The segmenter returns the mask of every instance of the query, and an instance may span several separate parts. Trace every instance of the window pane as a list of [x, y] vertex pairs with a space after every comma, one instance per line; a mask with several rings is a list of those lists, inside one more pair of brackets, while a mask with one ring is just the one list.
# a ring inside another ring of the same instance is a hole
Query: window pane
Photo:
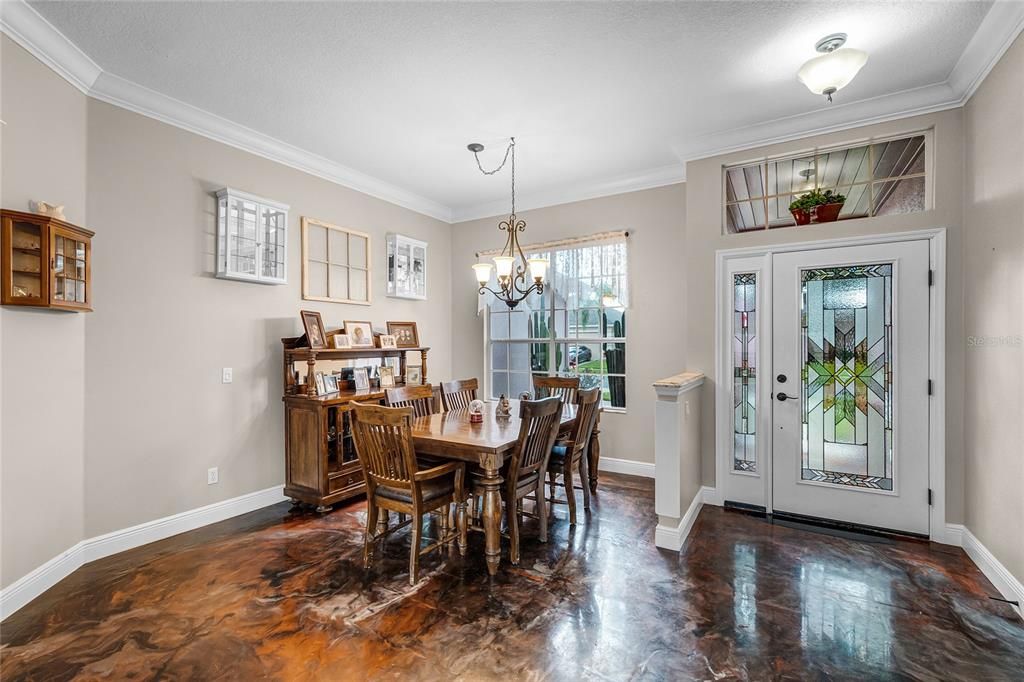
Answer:
[[[493, 339], [506, 339], [510, 338], [509, 331], [509, 313], [505, 312], [494, 312], [493, 309], [490, 315], [490, 320], [489, 324], [490, 330], [490, 337]], [[503, 310], [506, 307], [502, 306]]]
[[367, 239], [363, 237], [355, 235], [349, 235], [349, 264], [354, 267], [367, 268]]
[[803, 158], [772, 161], [767, 164], [768, 188], [768, 194], [787, 194], [803, 192], [813, 188], [815, 184], [815, 157], [805, 157]]
[[530, 344], [524, 343], [511, 343], [509, 346], [509, 369], [513, 371], [529, 372], [531, 369]]
[[625, 376], [606, 376], [603, 380], [603, 399], [606, 404], [612, 407], [621, 408], [626, 407]]
[[584, 308], [576, 311], [574, 323], [570, 327], [570, 336], [591, 337], [596, 338], [602, 336], [602, 323], [601, 310], [598, 308]]
[[874, 183], [872, 190], [874, 194], [874, 215], [892, 215], [923, 211], [925, 203], [925, 181], [924, 176], [902, 180], [897, 180], [880, 183]]
[[839, 215], [840, 219], [865, 217], [869, 215], [870, 204], [870, 192], [867, 184], [861, 184], [848, 187], [842, 187], [838, 188], [839, 192], [847, 197], [847, 199]]
[[609, 343], [603, 345], [603, 351], [605, 362], [605, 371], [609, 374], [626, 374], [625, 360], [626, 350], [625, 343]]
[[601, 374], [607, 371], [604, 364], [604, 360], [600, 344], [579, 344], [568, 346], [568, 360], [569, 368], [580, 374]]
[[327, 229], [316, 225], [308, 225], [307, 230], [307, 247], [308, 259], [311, 261], [320, 261], [325, 262], [327, 259]]
[[[897, 177], [911, 172], [923, 172], [923, 158], [924, 136], [911, 137], [872, 145], [872, 153], [875, 165], [873, 178], [878, 179]], [[911, 171], [911, 168], [921, 167], [920, 171]]]
[[786, 227], [795, 225], [795, 221], [789, 210], [790, 203], [795, 199], [797, 195], [786, 195], [776, 198], [769, 198], [768, 203], [768, 214], [770, 222], [770, 227], [774, 228], [779, 227]]
[[507, 343], [491, 343], [491, 368], [494, 370], [504, 370], [508, 368], [509, 349]]
[[368, 300], [368, 271], [349, 268], [349, 293], [351, 300], [358, 301], [364, 301]]
[[510, 333], [509, 338], [516, 339], [526, 339], [530, 338], [531, 325], [529, 315], [524, 311], [520, 310], [516, 310], [509, 313], [509, 317]]
[[329, 296], [333, 298], [348, 299], [349, 295], [349, 277], [348, 268], [335, 265], [330, 265]]
[[509, 373], [509, 384], [507, 396], [513, 398], [517, 398], [522, 392], [532, 392], [532, 375], [528, 373]]
[[626, 310], [623, 308], [603, 308], [604, 322], [603, 328], [605, 337], [616, 338], [624, 338], [626, 335], [625, 326]]
[[491, 388], [492, 398], [495, 398], [503, 394], [507, 396], [509, 395], [508, 386], [508, 375], [505, 371], [499, 372], [492, 372]]
[[730, 205], [727, 210], [727, 225], [730, 232], [740, 232], [763, 228], [765, 224], [765, 210], [763, 201], [759, 200], [754, 202], [745, 202], [738, 204]]
[[310, 260], [308, 264], [308, 279], [309, 295], [315, 297], [327, 297], [327, 264]]
[[891, 354], [892, 264], [880, 264], [803, 270], [802, 320], [802, 357], [807, 358], [802, 371], [802, 409], [803, 415], [802, 480], [845, 486], [893, 490], [892, 420], [893, 370]]
[[348, 234], [338, 230], [329, 230], [329, 254], [330, 262], [339, 265], [348, 265]]
[[755, 407], [756, 392], [757, 340], [756, 300], [757, 286], [756, 273], [740, 273], [733, 276], [733, 298], [732, 345], [733, 367], [733, 414], [734, 430], [733, 469], [739, 471], [756, 472], [757, 466], [755, 443], [756, 416]]
[[549, 356], [551, 352], [551, 348], [555, 344], [543, 343], [534, 343], [529, 345], [530, 349], [530, 369], [534, 372], [547, 373], [551, 364]]

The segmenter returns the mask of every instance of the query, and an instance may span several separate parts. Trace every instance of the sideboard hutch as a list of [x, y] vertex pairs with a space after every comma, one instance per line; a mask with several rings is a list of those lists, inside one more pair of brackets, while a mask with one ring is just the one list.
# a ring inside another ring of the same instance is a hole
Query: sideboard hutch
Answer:
[[[388, 358], [398, 358], [400, 367], [396, 380], [406, 377], [406, 353], [420, 354], [423, 384], [427, 383], [427, 348], [384, 349], [380, 348], [328, 349], [310, 350], [305, 335], [299, 337], [282, 339], [285, 417], [285, 494], [295, 502], [313, 505], [321, 512], [329, 511], [331, 505], [364, 493], [365, 484], [361, 466], [356, 456], [351, 434], [350, 413], [353, 402], [382, 402], [385, 390], [375, 386], [357, 391], [350, 381], [341, 380], [340, 392], [317, 395], [315, 384], [317, 362], [374, 359], [386, 362]], [[304, 382], [299, 382], [304, 372]]]

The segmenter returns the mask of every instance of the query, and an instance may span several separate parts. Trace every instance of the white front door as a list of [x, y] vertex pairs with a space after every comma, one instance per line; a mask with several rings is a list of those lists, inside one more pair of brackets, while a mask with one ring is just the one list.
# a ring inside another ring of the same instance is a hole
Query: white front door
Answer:
[[926, 535], [929, 531], [928, 487], [929, 243], [924, 240], [783, 253], [772, 256], [772, 370], [764, 380], [771, 382], [772, 510]]

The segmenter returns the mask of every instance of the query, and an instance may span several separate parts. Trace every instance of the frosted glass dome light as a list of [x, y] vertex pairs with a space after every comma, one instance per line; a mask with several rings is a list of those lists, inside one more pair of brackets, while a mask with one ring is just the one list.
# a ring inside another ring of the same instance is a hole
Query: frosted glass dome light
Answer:
[[838, 33], [825, 37], [816, 44], [816, 51], [824, 53], [804, 63], [797, 73], [798, 78], [813, 93], [827, 96], [828, 102], [832, 102], [832, 95], [850, 83], [867, 61], [868, 54], [860, 50], [841, 47], [846, 41], [846, 34]]

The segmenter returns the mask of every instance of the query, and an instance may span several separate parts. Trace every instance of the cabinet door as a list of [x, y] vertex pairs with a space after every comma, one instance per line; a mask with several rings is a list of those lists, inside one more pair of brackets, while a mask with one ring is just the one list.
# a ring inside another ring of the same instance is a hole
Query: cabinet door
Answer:
[[2, 304], [14, 305], [45, 306], [48, 302], [49, 265], [48, 261], [47, 230], [48, 222], [44, 220], [30, 220], [6, 215], [3, 219], [3, 269]]
[[50, 306], [79, 309], [91, 309], [92, 297], [90, 276], [91, 256], [91, 248], [90, 239], [78, 233], [55, 225], [50, 230], [49, 246], [51, 274], [49, 283], [50, 295]]

